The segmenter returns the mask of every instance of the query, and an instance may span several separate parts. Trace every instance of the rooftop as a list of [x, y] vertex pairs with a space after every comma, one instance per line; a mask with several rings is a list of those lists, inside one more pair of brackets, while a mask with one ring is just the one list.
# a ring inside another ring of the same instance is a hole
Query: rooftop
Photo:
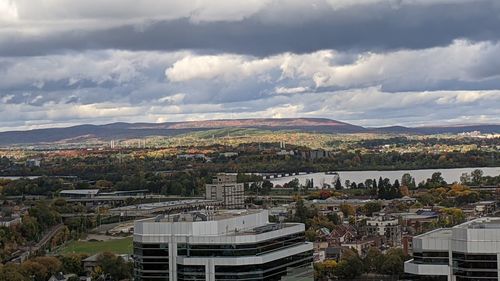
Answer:
[[444, 239], [448, 239], [451, 237], [452, 233], [452, 229], [448, 228], [440, 228], [431, 231], [414, 237], [415, 238], [425, 238]]
[[[167, 215], [160, 215], [154, 218], [150, 219], [156, 222], [184, 222], [207, 221], [217, 221], [236, 217], [260, 213], [263, 210], [251, 209], [243, 209], [239, 210], [206, 210], [194, 211], [182, 213]], [[204, 201], [210, 201], [209, 199]], [[189, 201], [194, 201], [193, 199]]]
[[194, 199], [192, 200], [185, 200], [169, 201], [153, 203], [147, 203], [143, 204], [131, 205], [115, 208], [113, 210], [117, 211], [124, 210], [122, 211], [133, 210], [153, 210], [159, 208], [170, 207], [188, 205], [206, 203], [212, 203], [217, 201], [211, 200], [198, 199]]
[[64, 190], [60, 191], [60, 194], [71, 194], [84, 195], [88, 195], [92, 194], [94, 195], [98, 193], [99, 191], [99, 189], [80, 189], [76, 190]]
[[500, 229], [500, 217], [482, 217], [484, 218], [480, 218], [458, 225], [454, 227], [458, 228], [479, 229]]

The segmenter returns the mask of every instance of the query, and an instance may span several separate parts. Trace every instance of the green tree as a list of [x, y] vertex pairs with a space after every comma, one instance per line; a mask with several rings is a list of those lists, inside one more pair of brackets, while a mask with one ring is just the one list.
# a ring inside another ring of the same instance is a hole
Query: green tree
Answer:
[[89, 256], [85, 254], [67, 254], [69, 255], [64, 255], [59, 257], [60, 260], [62, 264], [62, 272], [69, 273], [73, 273], [79, 275], [79, 276], [84, 275], [85, 272], [83, 266], [82, 260]]
[[334, 276], [335, 270], [337, 266], [337, 262], [334, 260], [326, 260], [323, 262], [316, 263], [314, 264], [315, 274], [315, 280], [330, 280], [334, 278]]
[[262, 184], [262, 194], [265, 195], [269, 194], [269, 193], [273, 187], [273, 183], [268, 180], [264, 180]]
[[339, 178], [337, 178], [335, 185], [335, 189], [337, 190], [341, 190], [342, 188], [342, 186]]
[[327, 218], [335, 225], [337, 225], [341, 224], [341, 220], [338, 214], [334, 212], [332, 213], [327, 214]]
[[365, 204], [362, 209], [367, 216], [372, 216], [374, 212], [375, 213], [378, 212], [382, 209], [382, 205], [380, 202], [374, 201], [372, 201]]
[[355, 253], [353, 253], [348, 255], [339, 262], [336, 267], [335, 274], [338, 278], [343, 279], [353, 279], [359, 276], [363, 273], [363, 263], [360, 257]]
[[50, 278], [50, 274], [48, 272], [47, 268], [43, 265], [39, 263], [32, 260], [27, 260], [21, 264], [21, 268], [22, 268], [24, 272], [26, 272], [28, 276], [31, 276], [33, 280], [38, 281], [44, 281]]
[[390, 275], [394, 275], [398, 276], [404, 272], [404, 254], [402, 250], [394, 248], [389, 250], [384, 257], [384, 260], [381, 266], [381, 273]]
[[483, 171], [479, 169], [475, 169], [475, 170], [471, 172], [471, 180], [473, 185], [480, 185], [482, 184], [483, 172]]
[[344, 203], [342, 203], [339, 207], [340, 210], [346, 218], [354, 215], [355, 213], [355, 209], [352, 205]]
[[317, 236], [317, 235], [316, 231], [312, 228], [311, 228], [307, 230], [306, 229], [305, 234], [306, 240], [312, 242], [316, 242]]
[[108, 252], [104, 252], [98, 257], [97, 262], [100, 267], [104, 273], [109, 275], [113, 280], [120, 280], [124, 279], [131, 278], [132, 274], [132, 267], [131, 263], [126, 262], [120, 257]]
[[0, 281], [30, 281], [31, 279], [29, 274], [22, 269], [20, 265], [15, 264], [11, 264], [3, 265], [0, 264]]
[[295, 216], [295, 221], [300, 222], [305, 224], [307, 220], [308, 216], [308, 210], [306, 206], [304, 205], [304, 201], [303, 199], [299, 199], [296, 203]]
[[300, 186], [299, 180], [296, 178], [292, 180], [288, 183], [288, 187], [291, 188], [296, 192], [299, 190]]
[[369, 273], [379, 273], [381, 268], [381, 266], [384, 260], [384, 257], [380, 251], [380, 250], [374, 247], [370, 247], [372, 248], [369, 248], [365, 257], [363, 260], [364, 266], [365, 271]]

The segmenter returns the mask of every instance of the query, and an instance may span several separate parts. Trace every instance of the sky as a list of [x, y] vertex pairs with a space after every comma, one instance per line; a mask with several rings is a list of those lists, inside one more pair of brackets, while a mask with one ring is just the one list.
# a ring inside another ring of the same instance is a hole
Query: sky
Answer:
[[161, 122], [228, 118], [283, 117], [323, 117], [365, 126], [382, 126], [393, 125], [416, 126], [489, 123], [500, 124], [500, 0], [490, 0], [205, 0], [84, 0], [0, 0], [0, 131], [119, 122]]

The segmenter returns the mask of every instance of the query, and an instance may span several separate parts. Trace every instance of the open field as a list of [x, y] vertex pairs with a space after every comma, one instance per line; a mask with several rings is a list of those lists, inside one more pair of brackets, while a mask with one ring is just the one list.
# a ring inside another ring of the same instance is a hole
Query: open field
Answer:
[[132, 237], [129, 237], [121, 239], [113, 239], [105, 241], [93, 241], [95, 242], [87, 241], [72, 241], [62, 249], [61, 248], [61, 253], [65, 254], [70, 253], [85, 253], [91, 255], [101, 252], [111, 252], [117, 254], [128, 254], [132, 253]]

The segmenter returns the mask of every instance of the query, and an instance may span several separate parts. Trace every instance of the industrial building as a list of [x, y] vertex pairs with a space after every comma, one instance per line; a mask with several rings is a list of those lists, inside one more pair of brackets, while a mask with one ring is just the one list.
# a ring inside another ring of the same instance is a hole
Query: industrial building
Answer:
[[208, 281], [223, 280], [296, 280], [313, 281], [313, 244], [305, 241], [305, 226], [300, 223], [270, 223], [268, 210], [226, 210], [216, 211], [209, 208], [208, 210], [166, 216], [162, 215], [155, 218], [136, 221], [134, 228], [134, 270], [135, 280], [145, 281], [156, 280], [204, 280]]

